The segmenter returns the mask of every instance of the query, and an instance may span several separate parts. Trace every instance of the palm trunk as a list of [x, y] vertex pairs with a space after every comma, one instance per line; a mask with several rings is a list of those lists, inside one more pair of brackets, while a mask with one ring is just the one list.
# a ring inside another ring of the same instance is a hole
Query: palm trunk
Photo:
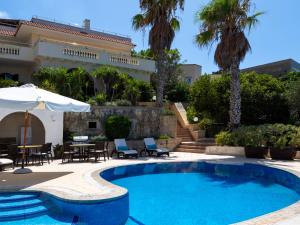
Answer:
[[156, 93], [156, 105], [159, 107], [163, 107], [164, 87], [165, 85], [165, 79], [166, 81], [165, 75], [166, 77], [165, 70], [165, 53], [163, 52], [159, 54], [157, 58], [157, 76]]
[[240, 126], [241, 116], [241, 107], [240, 78], [239, 74], [240, 76], [239, 64], [238, 60], [234, 60], [234, 62], [231, 67], [231, 74], [230, 93], [230, 109], [229, 113], [230, 119], [230, 129], [235, 129], [239, 127]]

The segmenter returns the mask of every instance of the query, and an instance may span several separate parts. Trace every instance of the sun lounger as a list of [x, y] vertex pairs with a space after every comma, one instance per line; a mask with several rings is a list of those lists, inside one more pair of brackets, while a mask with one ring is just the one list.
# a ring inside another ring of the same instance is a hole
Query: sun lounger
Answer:
[[114, 139], [115, 149], [112, 154], [115, 153], [117, 153], [118, 159], [121, 156], [125, 158], [132, 157], [138, 158], [138, 152], [136, 150], [130, 149], [129, 149], [127, 144], [125, 140], [125, 139]]
[[147, 152], [149, 156], [153, 155], [154, 154], [159, 157], [160, 156], [165, 155], [169, 156], [169, 150], [165, 148], [158, 148], [155, 142], [154, 138], [144, 138], [145, 152]]

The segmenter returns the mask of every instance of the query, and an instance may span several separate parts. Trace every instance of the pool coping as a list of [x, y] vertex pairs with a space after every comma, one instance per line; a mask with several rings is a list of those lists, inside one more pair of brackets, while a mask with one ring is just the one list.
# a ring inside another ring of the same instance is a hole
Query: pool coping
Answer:
[[[289, 219], [295, 215], [300, 215], [300, 200], [291, 205], [267, 214], [244, 221], [232, 224], [233, 225], [272, 225]], [[203, 162], [215, 164], [222, 164], [237, 165], [252, 164], [257, 165], [274, 168], [282, 170], [292, 174], [296, 176], [300, 179], [300, 172], [290, 169], [280, 167], [282, 166], [270, 165], [264, 165], [263, 162], [258, 163], [256, 162], [249, 162], [245, 161], [241, 162], [231, 162], [227, 163], [217, 160], [208, 160], [202, 159], [204, 160], [184, 160], [173, 162], [154, 162], [144, 163], [146, 162], [138, 163], [130, 163], [126, 165], [112, 166], [105, 168], [99, 169], [91, 173], [92, 178], [103, 184], [103, 181], [114, 188], [123, 188], [119, 186], [115, 185], [108, 181], [107, 181], [100, 176], [100, 173], [110, 169], [119, 167], [124, 166], [142, 164], [165, 163], [171, 163], [194, 162]]]
[[[66, 188], [58, 189], [52, 186], [40, 187], [31, 187], [20, 190], [22, 187], [9, 188], [0, 190], [0, 192], [41, 192], [63, 201], [70, 202], [85, 203], [106, 202], [121, 198], [128, 194], [128, 190], [119, 186], [115, 185], [101, 177], [100, 173], [109, 169], [124, 166], [143, 164], [166, 163], [198, 162], [203, 162], [215, 164], [224, 164], [237, 165], [252, 164], [279, 169], [290, 173], [296, 176], [300, 179], [300, 170], [298, 171], [292, 168], [287, 168], [288, 165], [280, 165], [268, 164], [263, 160], [258, 160], [254, 161], [244, 158], [238, 158], [238, 160], [229, 160], [224, 158], [208, 159], [210, 158], [202, 159], [197, 158], [195, 159], [179, 159], [175, 161], [165, 161], [163, 158], [156, 161], [147, 162], [143, 161], [127, 161], [123, 162], [118, 165], [109, 165], [99, 169], [94, 169], [84, 173], [84, 181], [91, 185], [96, 186], [100, 190], [101, 194], [85, 194], [81, 192], [79, 196], [78, 193], [74, 194], [73, 190]], [[233, 225], [281, 225], [281, 221], [283, 224], [291, 224], [289, 223], [284, 223], [300, 215], [300, 201], [276, 211], [257, 217], [244, 221], [238, 222]]]

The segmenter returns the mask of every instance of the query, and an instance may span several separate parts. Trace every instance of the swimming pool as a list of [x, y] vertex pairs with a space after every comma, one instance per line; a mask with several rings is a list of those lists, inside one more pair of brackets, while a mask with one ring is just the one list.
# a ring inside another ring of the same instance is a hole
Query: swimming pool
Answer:
[[[272, 212], [297, 202], [300, 198], [300, 179], [294, 174], [278, 169], [255, 164], [244, 164], [240, 165], [218, 164], [210, 162], [166, 162], [164, 163], [138, 164], [115, 167], [93, 172], [95, 178], [105, 188], [113, 193], [119, 193], [103, 199], [95, 200], [73, 200], [60, 198], [47, 192], [16, 192], [0, 194], [0, 225], [16, 225], [20, 224], [49, 225], [81, 225], [85, 224], [92, 225], [161, 225], [178, 225], [224, 225], [239, 222]], [[113, 185], [110, 183], [127, 188], [129, 192]]]
[[253, 164], [235, 165], [226, 165], [201, 162], [195, 163], [188, 162], [184, 163], [172, 163], [144, 164], [113, 168], [102, 172], [101, 176], [115, 184], [129, 189], [129, 205], [130, 213], [126, 225], [140, 225], [144, 224], [151, 225], [161, 224], [166, 225], [172, 224], [181, 225], [223, 225], [235, 223], [246, 220], [269, 213], [290, 205], [296, 202], [300, 199], [300, 185], [299, 180], [295, 175], [281, 170]]

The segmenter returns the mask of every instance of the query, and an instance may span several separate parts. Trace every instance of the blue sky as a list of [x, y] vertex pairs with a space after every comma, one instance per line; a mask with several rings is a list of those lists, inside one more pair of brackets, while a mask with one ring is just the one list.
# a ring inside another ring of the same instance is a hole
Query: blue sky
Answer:
[[[136, 32], [132, 30], [131, 23], [132, 16], [139, 12], [139, 0], [0, 0], [0, 16], [12, 18], [29, 19], [33, 16], [74, 24], [82, 24], [83, 19], [87, 18], [91, 19], [91, 27], [99, 29], [122, 34], [130, 36], [137, 46], [137, 50], [144, 49], [148, 47], [147, 33], [145, 36], [142, 32]], [[248, 54], [241, 66], [242, 68], [270, 62], [283, 59], [290, 58], [300, 61], [300, 20], [298, 15], [300, 7], [300, 0], [253, 0], [256, 10], [265, 12], [265, 15], [261, 16], [259, 25], [248, 35], [252, 48], [252, 52]], [[214, 49], [199, 49], [193, 40], [195, 35], [198, 31], [198, 26], [195, 22], [195, 12], [209, 0], [186, 0], [185, 5], [185, 11], [178, 14], [181, 21], [181, 29], [176, 35], [173, 47], [179, 49], [182, 54], [182, 59], [189, 63], [199, 64], [203, 66], [203, 71], [209, 73], [218, 69], [213, 60]]]

